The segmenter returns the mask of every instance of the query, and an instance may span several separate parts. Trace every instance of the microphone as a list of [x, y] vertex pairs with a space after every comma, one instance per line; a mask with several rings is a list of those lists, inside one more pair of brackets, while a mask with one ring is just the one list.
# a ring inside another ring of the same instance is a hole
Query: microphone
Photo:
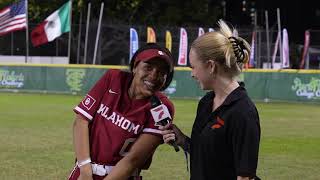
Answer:
[[[156, 95], [152, 96], [150, 100], [151, 104], [151, 109], [150, 111], [155, 122], [156, 127], [157, 126], [161, 125], [164, 126], [171, 122], [172, 120], [172, 119], [168, 109], [166, 105], [162, 104], [162, 103]], [[174, 140], [171, 140], [169, 143], [173, 146], [176, 152], [180, 151], [178, 146]]]

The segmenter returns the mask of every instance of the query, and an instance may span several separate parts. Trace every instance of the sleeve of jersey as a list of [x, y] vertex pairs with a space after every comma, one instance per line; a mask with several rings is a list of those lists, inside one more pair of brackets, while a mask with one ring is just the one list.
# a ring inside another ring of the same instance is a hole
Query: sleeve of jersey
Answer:
[[110, 70], [104, 74], [96, 83], [90, 90], [80, 103], [73, 109], [75, 113], [79, 114], [85, 118], [86, 119], [90, 121], [92, 120], [97, 110], [107, 88], [110, 76]]
[[[146, 133], [155, 135], [161, 138], [162, 140], [161, 130], [159, 130], [159, 127], [155, 125], [155, 123], [152, 117], [152, 115], [149, 120], [148, 120], [146, 125], [144, 126], [143, 133]], [[174, 119], [174, 112], [175, 112], [174, 108], [173, 103], [166, 98], [160, 98], [160, 99], [162, 102], [168, 109], [171, 116], [172, 120]]]
[[255, 112], [250, 112], [246, 114], [241, 113], [237, 113], [238, 121], [234, 121], [230, 124], [231, 134], [231, 139], [235, 161], [236, 172], [238, 176], [248, 177], [252, 178], [255, 177], [256, 173], [258, 158], [259, 147], [260, 135], [260, 127], [259, 122], [257, 119], [258, 117]]

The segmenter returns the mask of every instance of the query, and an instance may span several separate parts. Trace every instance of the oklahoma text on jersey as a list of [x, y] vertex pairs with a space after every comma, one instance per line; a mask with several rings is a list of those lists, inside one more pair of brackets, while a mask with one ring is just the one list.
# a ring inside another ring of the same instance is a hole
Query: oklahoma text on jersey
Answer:
[[135, 125], [134, 123], [127, 119], [115, 112], [109, 112], [109, 115], [108, 113], [109, 109], [110, 108], [103, 104], [100, 104], [100, 108], [98, 109], [97, 114], [99, 114], [105, 118], [105, 119], [110, 121], [114, 124], [123, 129], [129, 132], [129, 133], [133, 131], [134, 131], [134, 134], [138, 134], [142, 129], [141, 127], [140, 129], [140, 125]]

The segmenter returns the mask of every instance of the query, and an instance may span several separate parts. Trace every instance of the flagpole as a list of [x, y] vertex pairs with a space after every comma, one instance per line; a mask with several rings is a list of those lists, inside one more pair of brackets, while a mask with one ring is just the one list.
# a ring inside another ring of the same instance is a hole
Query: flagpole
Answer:
[[13, 32], [9, 33], [11, 34], [11, 55], [13, 55], [13, 50], [14, 44], [13, 46], [14, 43], [14, 39], [13, 41], [14, 35], [13, 37]]
[[261, 52], [261, 31], [257, 30], [258, 29], [257, 26], [257, 13], [255, 10], [254, 15], [254, 26], [255, 36], [254, 47], [255, 45], [254, 52], [255, 50], [254, 55], [254, 59], [256, 63], [255, 66], [256, 64], [255, 68], [261, 68], [261, 62], [260, 58]]
[[88, 36], [89, 28], [90, 20], [91, 2], [88, 3], [87, 17], [86, 28], [85, 41], [84, 56], [84, 60], [83, 64], [86, 64], [87, 54], [87, 50]]
[[268, 62], [267, 68], [270, 69], [272, 68], [271, 64], [270, 53], [270, 48], [269, 33], [269, 25], [268, 16], [268, 12], [269, 11], [265, 10], [265, 17], [266, 31], [267, 51], [267, 64]]
[[101, 5], [99, 20], [98, 26], [96, 39], [95, 44], [94, 55], [93, 60], [93, 64], [97, 63], [96, 62], [97, 47], [98, 45], [100, 34], [101, 23], [103, 14], [104, 2], [102, 2]]
[[280, 55], [280, 59], [281, 67], [282, 69], [283, 58], [282, 47], [281, 28], [280, 14], [280, 10], [281, 9], [277, 8], [277, 15], [278, 27], [278, 31], [280, 34], [279, 45]]
[[25, 63], [28, 63], [29, 49], [29, 35], [28, 30], [29, 32], [29, 28], [28, 25], [29, 27], [28, 20], [28, 0], [25, 0], [25, 4], [26, 18], [26, 50]]
[[71, 56], [70, 58], [71, 54], [71, 43], [72, 29], [72, 0], [70, 0], [70, 15], [69, 13], [70, 19], [70, 29], [69, 33], [68, 48], [68, 59], [70, 65], [71, 58], [70, 60]]
[[81, 63], [80, 62], [80, 52], [81, 38], [81, 34], [82, 30], [81, 32], [82, 26], [82, 8], [80, 11], [80, 16], [79, 29], [78, 34], [79, 32], [78, 36], [78, 40], [77, 51], [77, 64]]

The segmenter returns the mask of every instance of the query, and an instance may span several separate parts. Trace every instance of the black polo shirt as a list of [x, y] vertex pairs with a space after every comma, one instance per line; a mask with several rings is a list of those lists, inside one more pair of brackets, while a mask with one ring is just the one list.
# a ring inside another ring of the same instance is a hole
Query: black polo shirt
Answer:
[[193, 126], [190, 143], [190, 156], [191, 180], [235, 180], [237, 176], [255, 177], [258, 159], [259, 144], [260, 138], [260, 129], [259, 116], [255, 106], [248, 96], [244, 87], [239, 86], [228, 96], [222, 105], [213, 112], [212, 111], [213, 98], [215, 96], [213, 92], [207, 93], [199, 102], [195, 121]]

